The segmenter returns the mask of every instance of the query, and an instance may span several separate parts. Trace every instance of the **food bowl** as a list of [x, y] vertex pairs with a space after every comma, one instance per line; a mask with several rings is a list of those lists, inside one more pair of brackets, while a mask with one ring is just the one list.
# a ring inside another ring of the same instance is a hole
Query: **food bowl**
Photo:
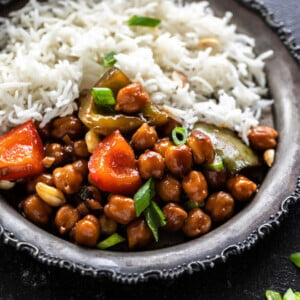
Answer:
[[[239, 1], [229, 0], [225, 1], [211, 0], [210, 2], [217, 14], [223, 15], [225, 11], [233, 11], [233, 22], [238, 25], [238, 30], [256, 38], [257, 45], [256, 50], [260, 53], [272, 48], [275, 53], [274, 57], [268, 61], [266, 70], [271, 93], [275, 101], [273, 112], [265, 115], [263, 123], [274, 124], [279, 133], [280, 138], [277, 150], [275, 163], [268, 173], [256, 197], [241, 211], [228, 221], [204, 236], [187, 242], [157, 250], [132, 252], [101, 251], [81, 247], [59, 238], [39, 228], [24, 218], [4, 199], [0, 197], [0, 238], [4, 243], [12, 245], [19, 250], [27, 251], [40, 262], [79, 272], [83, 275], [89, 275], [95, 277], [107, 277], [115, 281], [125, 283], [133, 283], [146, 281], [151, 278], [171, 279], [179, 276], [184, 273], [191, 273], [213, 267], [216, 263], [225, 262], [232, 255], [237, 255], [254, 246], [258, 240], [264, 237], [273, 227], [278, 225], [282, 219], [288, 212], [290, 205], [300, 199], [300, 178], [296, 179], [300, 172], [300, 98], [300, 75], [297, 63], [291, 54], [300, 61], [299, 51], [287, 31], [272, 19], [272, 15], [257, 1], [243, 0]], [[22, 1], [18, 1], [16, 5], [22, 5]], [[5, 14], [5, 9], [0, 12]]]

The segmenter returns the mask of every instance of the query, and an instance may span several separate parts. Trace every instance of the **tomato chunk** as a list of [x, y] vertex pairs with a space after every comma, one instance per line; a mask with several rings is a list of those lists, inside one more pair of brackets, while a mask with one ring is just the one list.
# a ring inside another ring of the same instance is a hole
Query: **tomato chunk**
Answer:
[[142, 184], [141, 178], [138, 171], [135, 156], [133, 150], [118, 130], [112, 133], [103, 140], [90, 158], [89, 167], [90, 175], [91, 179], [101, 190], [118, 194], [134, 194]]
[[9, 180], [13, 180], [35, 176], [43, 171], [43, 166], [42, 161], [44, 157], [43, 143], [35, 126], [31, 120], [30, 120], [17, 127], [0, 137], [0, 179]]

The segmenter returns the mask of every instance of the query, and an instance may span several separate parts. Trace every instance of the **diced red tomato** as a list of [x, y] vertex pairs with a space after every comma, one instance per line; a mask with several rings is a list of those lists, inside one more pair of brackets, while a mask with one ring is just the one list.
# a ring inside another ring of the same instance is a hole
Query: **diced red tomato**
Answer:
[[112, 133], [103, 140], [90, 158], [89, 165], [90, 176], [92, 181], [102, 190], [105, 191], [120, 194], [134, 194], [142, 184], [142, 181], [137, 168], [135, 156], [133, 150], [118, 130]]
[[15, 180], [30, 177], [37, 175], [43, 171], [43, 166], [42, 161], [44, 157], [43, 143], [35, 126], [31, 120], [30, 120], [17, 127], [0, 137], [0, 179], [9, 180]]

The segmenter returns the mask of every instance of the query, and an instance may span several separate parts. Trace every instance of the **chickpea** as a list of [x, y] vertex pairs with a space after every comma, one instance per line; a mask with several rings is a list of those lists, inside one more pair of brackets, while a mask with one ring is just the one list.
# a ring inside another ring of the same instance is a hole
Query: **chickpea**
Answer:
[[56, 168], [53, 173], [53, 178], [55, 186], [64, 193], [69, 194], [73, 194], [79, 191], [83, 178], [81, 174], [77, 171], [76, 170], [73, 165], [69, 164], [61, 168]]
[[151, 231], [145, 221], [141, 219], [138, 219], [127, 226], [126, 230], [127, 232], [127, 236], [129, 247], [130, 249], [137, 248], [142, 248], [146, 246], [152, 239], [153, 235]]
[[158, 153], [162, 155], [162, 157], [165, 157], [165, 153], [168, 147], [172, 146], [174, 144], [168, 139], [170, 138], [165, 138], [163, 139], [162, 139], [158, 141], [154, 144], [153, 150]]
[[252, 147], [258, 150], [265, 150], [269, 149], [274, 148], [276, 147], [277, 143], [278, 132], [273, 128], [266, 126], [257, 126], [253, 128], [252, 129], [248, 135], [249, 140]]
[[192, 166], [192, 154], [190, 148], [187, 146], [182, 144], [182, 145], [168, 147], [168, 148], [165, 153], [165, 162], [168, 169], [174, 174], [179, 176], [183, 176], [188, 172], [189, 172]]
[[77, 210], [72, 206], [68, 204], [64, 205], [65, 206], [60, 207], [56, 214], [55, 218], [54, 223], [61, 235], [65, 234], [71, 230], [79, 219], [79, 214]]
[[107, 217], [108, 217], [121, 224], [127, 224], [134, 220], [136, 217], [135, 208], [133, 199], [124, 196], [118, 195], [110, 195], [108, 198], [108, 202], [104, 207], [104, 211]]
[[147, 150], [146, 151], [146, 152], [139, 157], [138, 160], [138, 166], [139, 172], [141, 176], [143, 179], [147, 179], [151, 177], [157, 178], [158, 179], [162, 177], [164, 173], [165, 168], [165, 164], [164, 159], [160, 154], [153, 151]]
[[99, 189], [94, 186], [83, 186], [78, 193], [79, 196], [83, 202], [78, 205], [78, 207], [77, 207], [82, 215], [86, 215], [88, 211], [89, 212], [96, 214], [102, 211], [102, 207], [101, 203], [102, 197], [100, 192]]
[[50, 135], [51, 128], [50, 123], [47, 123], [45, 126], [41, 127], [40, 126], [41, 122], [40, 121], [36, 121], [38, 122], [35, 122], [36, 127], [40, 136], [44, 141], [49, 139]]
[[248, 201], [256, 191], [257, 189], [257, 185], [246, 177], [241, 175], [237, 175], [237, 176], [231, 178], [227, 181], [226, 186], [229, 191], [236, 201]]
[[21, 204], [21, 206], [26, 217], [33, 222], [39, 225], [45, 225], [49, 223], [51, 214], [52, 212], [52, 208], [47, 204], [39, 197], [36, 195], [31, 195], [26, 198]]
[[205, 211], [210, 214], [211, 217], [214, 222], [223, 222], [231, 217], [233, 213], [234, 207], [234, 200], [232, 196], [226, 192], [220, 191], [209, 196], [206, 202], [205, 207]]
[[199, 208], [195, 208], [190, 211], [182, 229], [185, 235], [189, 237], [195, 237], [206, 233], [210, 230], [211, 226], [211, 220], [210, 216], [206, 214]]
[[164, 201], [171, 202], [179, 202], [180, 200], [182, 188], [180, 183], [176, 178], [169, 174], [168, 174], [161, 180], [157, 181], [156, 186], [156, 191], [159, 198]]
[[214, 160], [214, 147], [210, 137], [203, 133], [199, 130], [193, 130], [188, 138], [187, 143], [187, 144], [191, 149], [193, 154], [194, 162], [197, 164], [202, 164], [206, 162], [212, 163]]
[[47, 174], [45, 173], [32, 180], [28, 182], [26, 188], [28, 193], [35, 193], [35, 188], [37, 183], [40, 182], [44, 183], [50, 186], [53, 186], [54, 184], [53, 179], [51, 174]]
[[157, 140], [158, 138], [157, 133], [154, 127], [150, 127], [147, 123], [143, 123], [139, 128], [133, 135], [131, 140], [133, 145], [136, 150], [141, 151], [152, 148]]
[[174, 128], [179, 127], [182, 125], [181, 123], [174, 119], [170, 117], [168, 117], [168, 119], [166, 123], [162, 126], [159, 129], [160, 136], [166, 137], [170, 137], [172, 132]]
[[74, 116], [68, 116], [64, 117], [61, 117], [54, 120], [51, 124], [52, 125], [51, 136], [55, 139], [60, 139], [67, 135], [68, 135], [70, 139], [77, 139], [81, 137], [84, 133], [84, 128], [82, 124], [78, 118]]
[[82, 245], [90, 247], [94, 247], [97, 243], [100, 236], [100, 225], [98, 220], [95, 216], [91, 215], [87, 215], [82, 219], [77, 222], [74, 228], [74, 232], [72, 234], [76, 243]]
[[52, 157], [55, 159], [53, 165], [51, 166], [56, 166], [61, 165], [67, 162], [71, 161], [73, 149], [70, 149], [73, 147], [66, 147], [58, 143], [49, 143], [51, 144], [46, 144], [45, 149], [45, 156]]
[[90, 212], [88, 207], [85, 202], [86, 201], [83, 201], [79, 203], [76, 208], [78, 212], [81, 216], [85, 216], [89, 214]]
[[86, 178], [87, 177], [89, 172], [88, 167], [88, 161], [84, 160], [78, 160], [74, 162], [73, 163], [72, 165], [74, 166], [75, 170], [81, 174], [83, 178]]
[[138, 112], [142, 110], [145, 105], [149, 100], [149, 97], [147, 93], [146, 93], [141, 85], [137, 83], [132, 83], [119, 90], [117, 96], [115, 110], [117, 111], [121, 111], [129, 114]]
[[209, 170], [208, 169], [203, 171], [208, 185], [212, 190], [220, 190], [224, 188], [226, 184], [227, 178], [227, 174], [225, 170], [221, 171], [217, 171]]
[[201, 202], [207, 197], [208, 193], [208, 189], [206, 180], [203, 174], [199, 171], [192, 171], [183, 179], [182, 184], [183, 188], [187, 195], [189, 199], [195, 202]]
[[86, 142], [83, 140], [77, 140], [79, 141], [75, 141], [74, 146], [74, 153], [77, 157], [81, 158], [85, 158], [89, 157], [90, 154], [89, 153]]
[[101, 229], [101, 233], [104, 235], [109, 236], [116, 232], [117, 230], [117, 222], [112, 219], [108, 218], [105, 214], [102, 214], [99, 219]]
[[186, 211], [180, 206], [174, 203], [168, 203], [168, 204], [164, 206], [162, 210], [165, 216], [166, 220], [166, 224], [163, 228], [165, 231], [170, 232], [175, 232], [179, 230], [183, 227], [185, 221], [188, 215]]

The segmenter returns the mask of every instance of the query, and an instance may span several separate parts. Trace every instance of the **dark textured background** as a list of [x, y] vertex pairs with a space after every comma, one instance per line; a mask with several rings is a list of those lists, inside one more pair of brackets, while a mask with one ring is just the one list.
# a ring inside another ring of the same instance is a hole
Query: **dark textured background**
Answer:
[[[266, 289], [274, 289], [283, 293], [289, 287], [300, 290], [300, 271], [289, 262], [288, 255], [300, 250], [300, 203], [293, 209], [281, 226], [253, 249], [238, 257], [231, 258], [229, 262], [204, 273], [198, 273], [191, 276], [185, 276], [177, 280], [166, 282], [162, 281], [130, 286], [116, 284], [105, 280], [101, 281], [89, 278], [83, 278], [79, 275], [70, 273], [66, 271], [41, 265], [24, 253], [20, 253], [11, 247], [0, 244], [0, 300], [21, 299], [41, 299], [46, 300], [51, 299], [119, 299], [125, 297], [129, 299], [197, 299], [209, 300], [226, 299], [240, 299], [245, 300], [264, 299], [264, 293]], [[293, 32], [300, 45], [300, 0], [263, 0], [274, 13], [277, 19], [284, 22]]]

